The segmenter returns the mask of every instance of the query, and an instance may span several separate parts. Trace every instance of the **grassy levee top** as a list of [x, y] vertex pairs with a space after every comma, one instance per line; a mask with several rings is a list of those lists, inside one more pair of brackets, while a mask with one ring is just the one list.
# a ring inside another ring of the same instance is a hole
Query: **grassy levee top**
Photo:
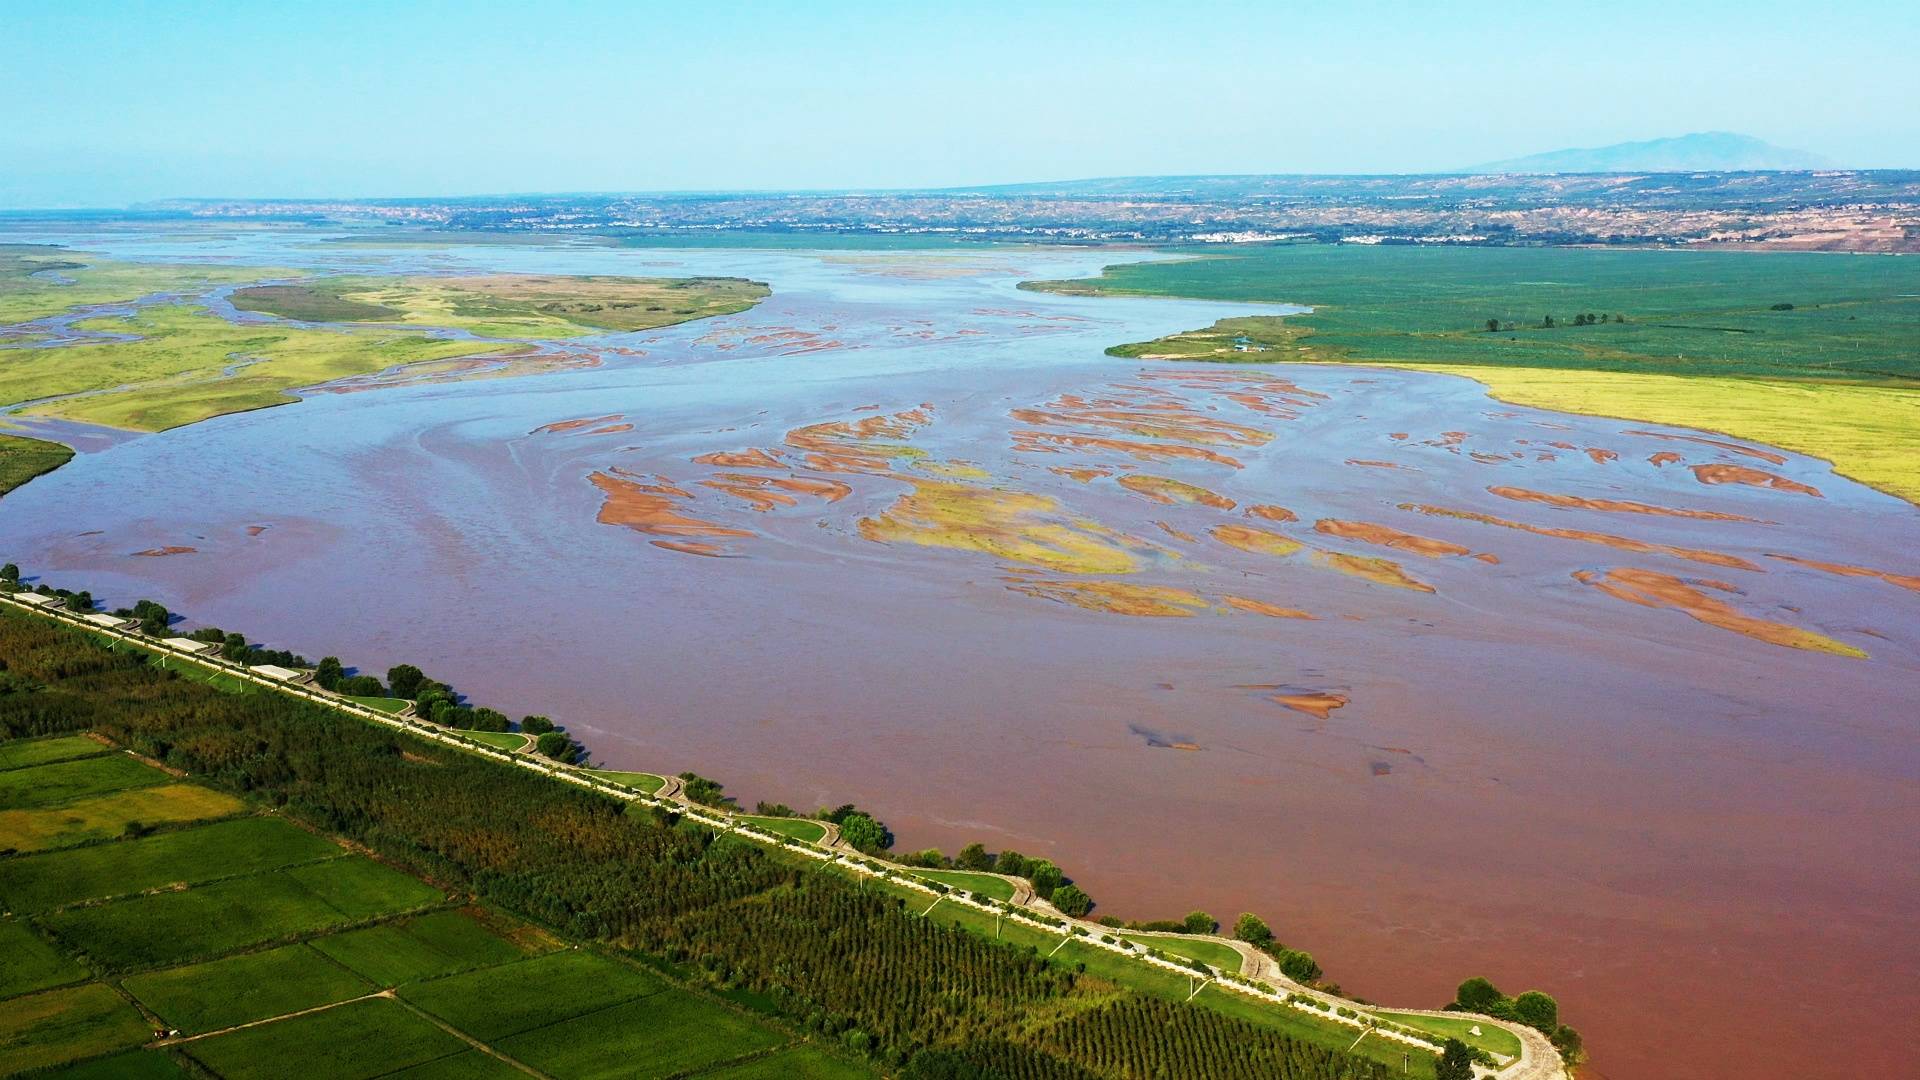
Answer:
[[[101, 636], [6, 606], [0, 617], [0, 850], [0, 956], [0, 1073], [89, 1061], [87, 1075], [273, 1077], [289, 1069], [336, 1077], [520, 1075], [516, 1065], [562, 1080], [607, 1076], [1008, 1077], [1285, 1077], [1297, 1080], [1380, 1080], [1402, 1074], [1403, 1049], [1277, 1008], [1213, 992], [1188, 1002], [1184, 979], [1151, 985], [1152, 972], [1012, 923], [999, 943], [994, 928], [918, 916], [885, 880], [868, 887], [777, 846], [753, 843], [669, 811], [635, 812], [609, 796], [273, 691], [226, 692], [155, 665], [143, 649], [111, 648]], [[1433, 1076], [1433, 1056], [1414, 1051], [1411, 1075]]]
[[1790, 253], [1270, 245], [1183, 260], [1111, 266], [1095, 279], [1022, 283], [1024, 288], [1078, 295], [1164, 296], [1309, 305], [1310, 315], [1244, 317], [1150, 342], [1117, 345], [1108, 352], [1122, 357], [1245, 363], [1283, 361], [1375, 364], [1460, 374], [1483, 382], [1499, 399], [1530, 406], [1713, 430], [1829, 459], [1840, 473], [1912, 501], [1920, 501], [1920, 258]]
[[[17, 333], [0, 366], [0, 402], [23, 413], [142, 431], [159, 431], [227, 414], [294, 402], [297, 388], [426, 362], [535, 353], [539, 342], [648, 329], [747, 310], [770, 293], [766, 285], [734, 277], [654, 278], [504, 274], [476, 276], [310, 277], [306, 271], [278, 268], [121, 263], [55, 247], [0, 245], [0, 326], [14, 326], [67, 315], [66, 326]], [[229, 297], [236, 310], [279, 316], [284, 320], [234, 322], [208, 307], [209, 294], [237, 285]], [[248, 284], [292, 278], [292, 283]]]

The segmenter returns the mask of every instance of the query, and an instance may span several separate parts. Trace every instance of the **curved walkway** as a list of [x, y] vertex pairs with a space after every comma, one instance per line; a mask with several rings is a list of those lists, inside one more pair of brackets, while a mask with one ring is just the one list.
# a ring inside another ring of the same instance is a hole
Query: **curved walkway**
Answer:
[[[624, 801], [667, 807], [706, 825], [823, 860], [853, 874], [888, 877], [893, 883], [943, 899], [995, 913], [1049, 933], [1066, 932], [1062, 941], [1078, 937], [1082, 944], [1129, 956], [1140, 962], [1191, 976], [1199, 972], [1193, 966], [1146, 954], [1116, 939], [1116, 928], [1066, 916], [1033, 893], [1029, 881], [1009, 875], [989, 874], [1013, 886], [1013, 900], [1003, 903], [915, 877], [916, 868], [861, 853], [846, 843], [837, 825], [826, 823], [827, 831], [814, 845], [774, 836], [738, 821], [732, 812], [692, 803], [678, 777], [662, 776], [663, 786], [653, 795], [538, 756], [504, 750], [407, 715], [381, 712], [305, 683], [278, 680], [217, 656], [175, 648], [161, 640], [88, 622], [68, 611], [39, 607], [0, 592], [0, 602], [106, 637], [125, 641], [147, 651], [193, 663], [378, 724], [544, 774]], [[1433, 1052], [1433, 1044], [1377, 1024], [1390, 1023], [1371, 1016], [1372, 1007], [1308, 987], [1286, 978], [1272, 958], [1236, 938], [1170, 932], [1125, 930], [1126, 935], [1217, 942], [1241, 956], [1240, 971], [1229, 973], [1205, 965], [1212, 984], [1284, 1007], [1299, 1008], [1327, 1022], [1346, 1024], [1367, 1035]], [[1478, 1014], [1394, 1008], [1393, 1012], [1474, 1020], [1512, 1032], [1520, 1041], [1521, 1054], [1492, 1070], [1476, 1066], [1476, 1073], [1508, 1080], [1567, 1080], [1561, 1057], [1541, 1033], [1527, 1026]], [[1359, 1015], [1340, 1016], [1340, 1008]]]

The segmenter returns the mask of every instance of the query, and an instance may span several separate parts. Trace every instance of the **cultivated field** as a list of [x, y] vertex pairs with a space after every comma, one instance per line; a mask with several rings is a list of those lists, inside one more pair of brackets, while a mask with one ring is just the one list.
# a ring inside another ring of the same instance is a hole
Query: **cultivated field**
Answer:
[[53, 1067], [64, 1078], [281, 1077], [296, 1062], [303, 1076], [486, 1078], [525, 1076], [525, 1065], [557, 1078], [691, 1075], [853, 1077], [870, 1074], [734, 1007], [691, 993], [628, 961], [567, 944], [534, 926], [451, 898], [441, 889], [359, 854], [296, 823], [164, 773], [90, 737], [57, 735], [0, 744], [0, 858], [0, 1075]]

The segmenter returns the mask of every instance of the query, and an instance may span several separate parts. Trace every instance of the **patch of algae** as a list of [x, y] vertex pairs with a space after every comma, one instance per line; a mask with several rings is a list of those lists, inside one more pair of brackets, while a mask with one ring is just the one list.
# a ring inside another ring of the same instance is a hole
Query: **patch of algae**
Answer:
[[1006, 586], [1012, 591], [1096, 611], [1143, 617], [1190, 617], [1199, 611], [1209, 610], [1212, 606], [1206, 598], [1190, 591], [1172, 587], [1101, 581], [1081, 582], [1034, 580], [1016, 582]]
[[858, 530], [865, 539], [881, 542], [897, 542], [986, 553], [1014, 563], [1070, 574], [1108, 574], [1136, 572], [1141, 562], [1134, 551], [1148, 547], [1085, 520], [1060, 513], [1057, 501], [1044, 496], [947, 481], [914, 479], [911, 492], [902, 496], [882, 515], [861, 520]]
[[1740, 591], [1729, 583], [1707, 579], [1684, 579], [1654, 571], [1634, 568], [1616, 568], [1604, 571], [1576, 570], [1572, 577], [1618, 599], [1641, 606], [1677, 610], [1701, 622], [1779, 646], [1855, 658], [1867, 658], [1865, 651], [1809, 630], [1748, 615], [1702, 590], [1736, 594]]
[[1433, 587], [1406, 574], [1399, 565], [1391, 560], [1324, 551], [1314, 553], [1315, 561], [1329, 568], [1379, 584], [1426, 593], [1435, 593]]

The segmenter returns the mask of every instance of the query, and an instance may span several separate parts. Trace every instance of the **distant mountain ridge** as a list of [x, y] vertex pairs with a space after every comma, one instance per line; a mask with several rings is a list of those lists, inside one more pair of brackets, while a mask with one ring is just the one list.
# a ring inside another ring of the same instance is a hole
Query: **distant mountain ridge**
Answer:
[[1776, 146], [1751, 136], [1728, 132], [1705, 132], [1591, 148], [1564, 149], [1468, 167], [1454, 172], [1472, 174], [1523, 173], [1587, 173], [1800, 170], [1829, 168], [1833, 163], [1813, 153]]

